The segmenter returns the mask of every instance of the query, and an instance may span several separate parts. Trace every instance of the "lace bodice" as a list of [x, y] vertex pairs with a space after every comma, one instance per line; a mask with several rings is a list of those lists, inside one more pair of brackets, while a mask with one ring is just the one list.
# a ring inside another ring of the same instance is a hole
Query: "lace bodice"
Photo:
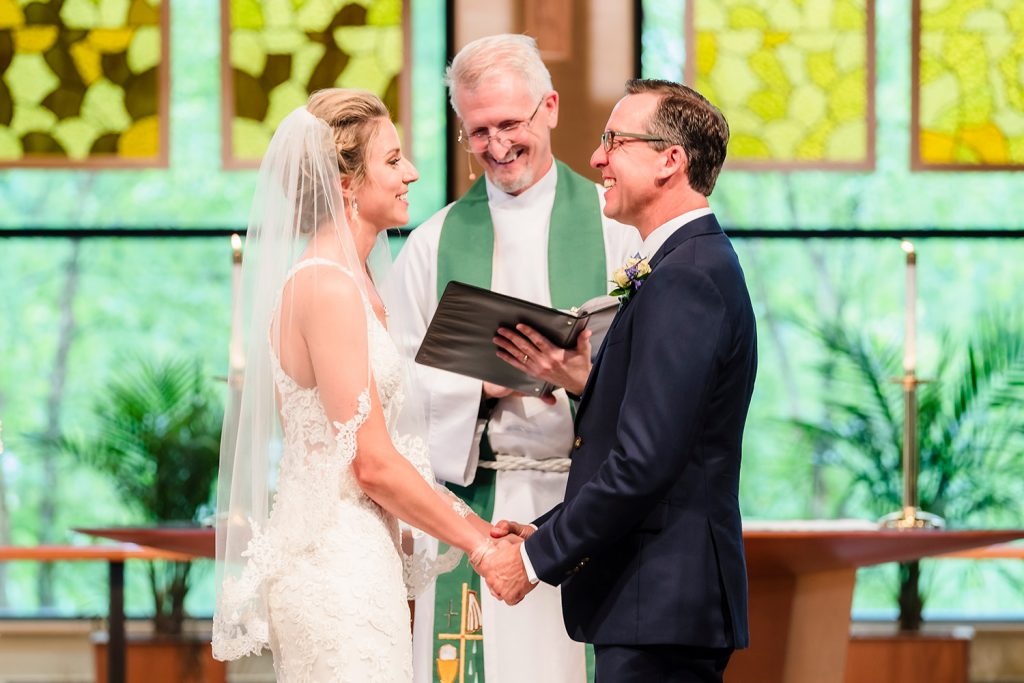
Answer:
[[[290, 633], [291, 656], [274, 656], [282, 680], [319, 680], [309, 674], [315, 662], [324, 663], [324, 652], [341, 652], [355, 647], [348, 638], [377, 624], [380, 637], [394, 639], [404, 618], [408, 637], [408, 613], [404, 598], [414, 596], [438, 573], [452, 569], [460, 557], [453, 554], [439, 558], [408, 556], [401, 551], [401, 529], [398, 520], [362, 492], [351, 466], [357, 452], [357, 431], [371, 413], [370, 386], [359, 393], [356, 413], [344, 423], [330, 421], [316, 387], [302, 387], [282, 369], [276, 348], [270, 347], [271, 370], [279, 398], [279, 411], [283, 435], [277, 481], [268, 523], [264, 529], [250, 520], [252, 537], [245, 555], [247, 563], [238, 578], [224, 578], [214, 622], [214, 652], [219, 659], [233, 659], [260, 651], [266, 644], [284, 640], [283, 632]], [[405, 400], [403, 362], [391, 338], [363, 296], [371, 372], [395, 449], [410, 461], [428, 482], [435, 485], [424, 441], [416, 435], [396, 434], [396, 425]], [[323, 264], [352, 274], [330, 261], [311, 259], [296, 265], [289, 277], [302, 268]], [[316, 611], [333, 600], [337, 603], [310, 632]], [[399, 600], [367, 601], [368, 596], [399, 595]], [[327, 678], [341, 680], [340, 671], [330, 667]], [[395, 680], [394, 672], [382, 671], [379, 680]], [[269, 596], [269, 608], [261, 609], [263, 596]], [[283, 675], [279, 658], [292, 670]], [[381, 662], [379, 655], [367, 661]]]
[[[360, 489], [350, 465], [356, 454], [356, 432], [370, 412], [369, 386], [358, 398], [358, 411], [345, 423], [331, 423], [324, 410], [317, 387], [306, 388], [298, 385], [282, 368], [273, 348], [271, 354], [275, 382], [280, 398], [280, 412], [283, 431], [283, 450], [271, 524], [308, 524], [332, 519], [342, 500], [373, 509], [377, 507]], [[364, 301], [371, 367], [386, 423], [391, 431], [404, 401], [402, 386], [402, 362], [392, 341], [368, 302]]]

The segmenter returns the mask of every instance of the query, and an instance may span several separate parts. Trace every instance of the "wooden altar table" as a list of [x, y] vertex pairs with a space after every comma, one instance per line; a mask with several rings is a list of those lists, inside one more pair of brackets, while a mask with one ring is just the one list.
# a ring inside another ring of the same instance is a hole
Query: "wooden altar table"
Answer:
[[44, 562], [67, 561], [107, 561], [109, 568], [109, 594], [107, 666], [109, 683], [125, 683], [125, 621], [123, 604], [124, 596], [124, 564], [126, 560], [170, 560], [175, 561], [190, 560], [189, 556], [180, 553], [128, 543], [124, 543], [114, 546], [0, 546], [0, 561], [29, 561]]
[[933, 530], [835, 530], [779, 531], [746, 529], [743, 534], [749, 578], [749, 611], [751, 648], [734, 653], [726, 677], [727, 683], [842, 683], [849, 637], [850, 617], [857, 568], [889, 562], [901, 562], [1004, 543], [1024, 537], [1024, 530], [945, 531]]
[[[746, 528], [744, 540], [750, 587], [749, 615], [752, 647], [734, 654], [726, 679], [727, 683], [842, 683], [849, 636], [851, 606], [857, 568], [889, 562], [899, 562], [971, 550], [1024, 538], [1024, 530], [950, 531], [828, 528], [827, 521], [810, 530]], [[213, 528], [142, 528], [82, 529], [85, 533], [200, 557], [213, 557], [215, 546]]]

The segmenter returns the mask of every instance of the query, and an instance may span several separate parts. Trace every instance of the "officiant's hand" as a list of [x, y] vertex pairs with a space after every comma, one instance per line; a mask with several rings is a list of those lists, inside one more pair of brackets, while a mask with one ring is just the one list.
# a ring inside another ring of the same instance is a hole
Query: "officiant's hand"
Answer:
[[494, 597], [505, 602], [510, 605], [514, 605], [521, 601], [535, 586], [530, 581], [526, 573], [518, 543], [502, 543], [488, 553], [482, 560], [477, 570], [486, 581], [489, 589]]
[[[578, 336], [576, 347], [567, 349], [558, 348], [530, 326], [519, 323], [514, 330], [500, 326], [493, 341], [499, 348], [497, 355], [508, 364], [532, 376], [566, 389], [570, 394], [581, 395], [591, 371], [591, 330], [585, 330]], [[555, 404], [555, 398], [549, 395], [541, 397], [546, 403]]]

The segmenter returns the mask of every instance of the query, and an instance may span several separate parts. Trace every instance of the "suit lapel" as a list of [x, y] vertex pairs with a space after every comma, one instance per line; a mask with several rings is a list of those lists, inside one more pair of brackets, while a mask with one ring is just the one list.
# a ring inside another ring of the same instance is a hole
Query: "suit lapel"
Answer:
[[621, 308], [617, 313], [606, 335], [592, 366], [592, 368], [580, 398], [580, 404], [575, 412], [574, 425], [579, 424], [580, 419], [589, 401], [590, 396], [592, 392], [592, 386], [605, 351], [607, 344], [608, 336], [623, 313]]
[[[713, 214], [708, 214], [687, 223], [676, 230], [657, 251], [650, 260], [652, 275], [655, 268], [670, 253], [683, 243], [697, 236], [722, 233], [721, 227]], [[607, 342], [616, 326], [624, 314], [626, 308], [620, 308], [612, 322], [596, 358], [580, 399], [580, 404], [576, 412], [574, 424], [579, 425], [582, 416], [591, 398], [592, 388], [607, 346]]]

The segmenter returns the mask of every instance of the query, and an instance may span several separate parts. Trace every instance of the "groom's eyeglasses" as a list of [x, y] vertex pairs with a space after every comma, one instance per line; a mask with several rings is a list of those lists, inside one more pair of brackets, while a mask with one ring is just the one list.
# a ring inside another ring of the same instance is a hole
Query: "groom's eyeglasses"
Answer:
[[601, 143], [605, 152], [611, 152], [617, 144], [621, 145], [631, 140], [650, 142], [666, 142], [663, 138], [646, 134], [632, 133], [610, 130], [605, 130], [601, 135]]

